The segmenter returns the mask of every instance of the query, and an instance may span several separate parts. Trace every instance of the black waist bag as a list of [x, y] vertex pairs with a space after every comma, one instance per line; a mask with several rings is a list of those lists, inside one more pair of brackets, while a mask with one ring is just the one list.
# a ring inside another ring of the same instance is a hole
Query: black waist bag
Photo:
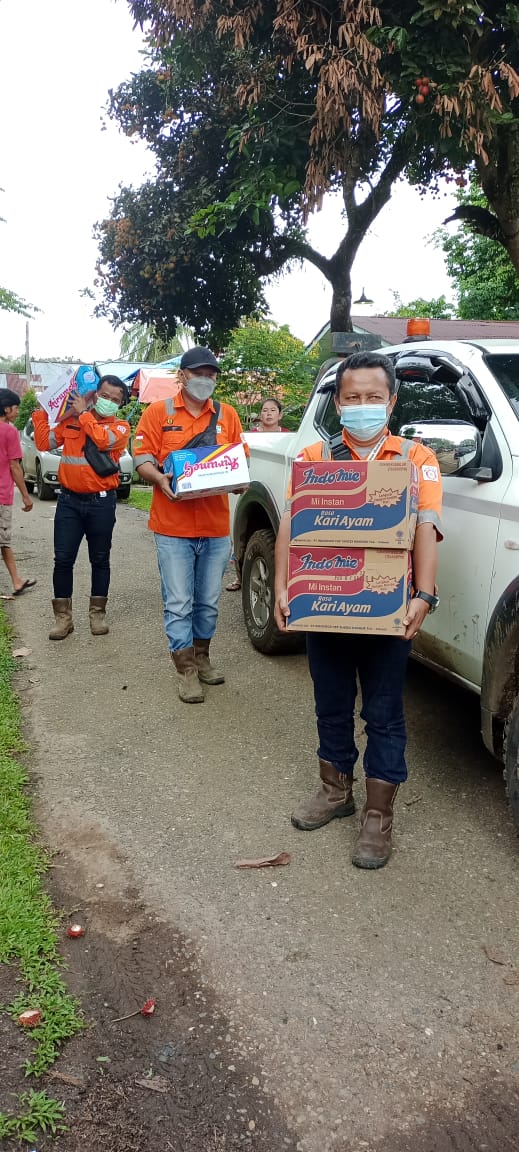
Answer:
[[192, 438], [187, 444], [183, 445], [181, 451], [188, 449], [211, 446], [216, 443], [216, 426], [218, 422], [220, 413], [220, 405], [218, 401], [214, 401], [214, 411], [211, 415], [210, 421], [206, 429]]
[[86, 434], [85, 438], [84, 453], [85, 460], [97, 475], [103, 479], [116, 474], [119, 470], [118, 464], [114, 462], [109, 453], [98, 448], [90, 437]]
[[[219, 419], [220, 411], [220, 405], [218, 401], [214, 401], [214, 412], [212, 412], [210, 420], [206, 429], [196, 435], [188, 442], [177, 451], [184, 451], [188, 449], [213, 446], [216, 442], [216, 427]], [[163, 467], [160, 466], [159, 471], [163, 472]]]

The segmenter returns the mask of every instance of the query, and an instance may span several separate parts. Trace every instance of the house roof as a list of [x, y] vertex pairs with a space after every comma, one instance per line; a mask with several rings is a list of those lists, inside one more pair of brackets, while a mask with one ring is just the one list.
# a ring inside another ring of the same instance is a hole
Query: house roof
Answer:
[[[430, 334], [433, 339], [440, 340], [455, 339], [459, 340], [502, 339], [519, 339], [519, 321], [484, 321], [442, 320], [430, 319]], [[407, 318], [391, 318], [384, 316], [352, 316], [353, 331], [371, 333], [381, 337], [382, 344], [392, 345], [401, 343], [405, 339], [407, 332]], [[323, 327], [312, 341], [311, 347], [318, 343], [330, 332], [329, 322]]]

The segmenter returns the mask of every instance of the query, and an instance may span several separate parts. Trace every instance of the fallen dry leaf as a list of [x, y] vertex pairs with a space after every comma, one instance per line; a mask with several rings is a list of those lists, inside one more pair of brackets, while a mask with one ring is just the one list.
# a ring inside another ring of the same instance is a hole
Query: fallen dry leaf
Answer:
[[32, 650], [26, 647], [22, 647], [15, 650], [13, 650], [12, 654], [13, 658], [30, 656]]
[[135, 1081], [137, 1085], [154, 1091], [164, 1093], [168, 1091], [170, 1087], [169, 1081], [163, 1077], [157, 1076], [150, 1078], [140, 1078]]
[[489, 960], [496, 965], [506, 966], [510, 963], [504, 954], [484, 944], [482, 947], [484, 952]]
[[285, 866], [291, 863], [291, 854], [287, 852], [283, 851], [274, 856], [261, 858], [243, 859], [238, 860], [234, 866], [243, 869], [251, 869], [267, 867]]
[[503, 977], [503, 982], [507, 985], [519, 985], [519, 971], [513, 971]]

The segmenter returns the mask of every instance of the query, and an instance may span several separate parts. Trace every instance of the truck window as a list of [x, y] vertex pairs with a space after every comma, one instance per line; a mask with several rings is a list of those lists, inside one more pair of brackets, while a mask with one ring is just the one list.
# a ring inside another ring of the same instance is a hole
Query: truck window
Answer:
[[519, 354], [502, 354], [490, 354], [485, 357], [485, 362], [506, 395], [516, 416], [519, 417]]
[[399, 387], [397, 400], [390, 421], [390, 429], [393, 433], [418, 441], [431, 448], [437, 456], [442, 474], [449, 475], [459, 470], [464, 456], [469, 462], [477, 447], [476, 431], [471, 435], [472, 420], [467, 406], [446, 384], [438, 383], [402, 381]]

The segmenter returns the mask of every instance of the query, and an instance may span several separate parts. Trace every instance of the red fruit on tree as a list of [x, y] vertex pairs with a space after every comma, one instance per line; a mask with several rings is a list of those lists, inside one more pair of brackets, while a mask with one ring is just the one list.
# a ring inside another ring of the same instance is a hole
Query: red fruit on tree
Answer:
[[425, 97], [428, 95], [430, 90], [428, 85], [422, 85], [419, 90], [420, 94], [424, 96]]
[[418, 88], [422, 85], [423, 81], [422, 78], [416, 78], [415, 82], [415, 86]]
[[425, 103], [425, 97], [419, 93], [415, 98], [415, 102], [420, 105]]

